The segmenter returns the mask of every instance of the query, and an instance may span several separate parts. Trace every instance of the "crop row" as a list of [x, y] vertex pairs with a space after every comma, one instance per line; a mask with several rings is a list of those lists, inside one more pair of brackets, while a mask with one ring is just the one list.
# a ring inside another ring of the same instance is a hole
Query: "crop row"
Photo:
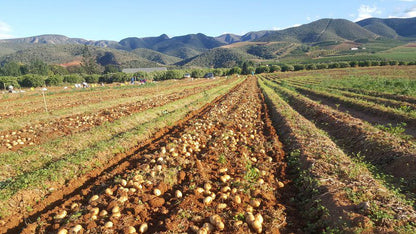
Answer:
[[316, 90], [296, 85], [291, 86], [303, 94], [306, 94], [317, 99], [322, 99], [329, 100], [337, 105], [341, 105], [353, 108], [361, 112], [367, 113], [372, 115], [376, 115], [382, 117], [394, 122], [403, 122], [410, 126], [416, 126], [416, 112], [405, 108], [394, 108], [382, 105], [372, 102], [360, 99], [347, 97], [342, 95], [332, 93], [322, 90]]
[[396, 182], [403, 180], [408, 191], [416, 191], [416, 168], [413, 168], [416, 164], [414, 163], [416, 159], [416, 146], [387, 132], [381, 130], [359, 119], [355, 118], [348, 114], [331, 108], [325, 105], [319, 104], [306, 97], [305, 97], [294, 91], [285, 88], [268, 81], [265, 82], [282, 96], [298, 112], [309, 119], [314, 121], [319, 127], [327, 132], [343, 146], [343, 150], [353, 155], [361, 155], [372, 164], [377, 166], [384, 172], [397, 178]]
[[78, 195], [62, 200], [63, 204], [40, 216], [38, 221], [28, 226], [24, 231], [35, 232], [54, 231], [60, 233], [88, 231], [94, 233], [110, 232], [121, 233], [188, 232], [205, 233], [220, 231], [227, 233], [243, 232], [254, 233], [295, 230], [293, 225], [299, 221], [293, 216], [288, 214], [282, 200], [288, 180], [284, 177], [285, 165], [282, 161], [283, 153], [275, 132], [267, 120], [267, 116], [259, 94], [255, 79], [251, 78], [226, 96], [177, 129], [173, 134], [169, 134], [149, 146], [138, 151], [124, 168], [120, 165], [116, 167], [114, 172], [107, 173], [97, 178], [94, 184], [84, 189]]
[[390, 99], [383, 97], [371, 96], [371, 95], [353, 92], [334, 87], [327, 87], [314, 84], [309, 82], [305, 82], [293, 80], [287, 80], [288, 83], [295, 86], [304, 87], [312, 88], [311, 89], [323, 91], [351, 98], [364, 100], [370, 102], [371, 102], [398, 109], [406, 110], [408, 112], [416, 110], [416, 106], [415, 104], [402, 101], [394, 100], [396, 98]]
[[[4, 216], [16, 213], [25, 214], [41, 198], [47, 196], [51, 191], [55, 190], [75, 177], [80, 176], [88, 172], [111, 164], [114, 159], [123, 157], [123, 153], [136, 146], [139, 142], [143, 142], [150, 138], [157, 131], [171, 125], [176, 121], [185, 117], [188, 113], [210, 101], [219, 95], [226, 93], [229, 89], [239, 83], [241, 79], [227, 81], [219, 86], [164, 105], [126, 116], [113, 122], [97, 126], [88, 131], [66, 136], [16, 152], [4, 153], [1, 158], [2, 176], [0, 195], [2, 207], [0, 215]], [[30, 196], [22, 196], [29, 191]]]
[[[315, 107], [310, 105], [296, 106], [302, 102], [293, 103], [289, 101], [290, 105], [283, 100], [289, 98], [282, 94], [285, 89], [277, 88], [270, 81], [260, 80], [260, 85], [266, 97], [266, 101], [272, 112], [272, 116], [280, 133], [286, 148], [289, 165], [297, 176], [295, 182], [301, 191], [297, 197], [304, 208], [305, 219], [309, 221], [310, 232], [320, 232], [324, 230], [328, 232], [388, 232], [392, 231], [403, 232], [415, 232], [414, 222], [416, 214], [411, 205], [395, 192], [391, 192], [381, 181], [374, 179], [372, 174], [364, 164], [349, 157], [323, 131], [318, 129], [314, 124], [299, 113], [293, 107], [304, 112]], [[320, 115], [330, 115], [328, 112]]]
[[96, 111], [73, 115], [44, 122], [33, 123], [20, 129], [0, 132], [0, 142], [5, 148], [0, 148], [0, 152], [7, 149], [12, 150], [17, 150], [25, 146], [30, 145], [39, 144], [61, 136], [68, 135], [87, 130], [95, 126], [104, 124], [107, 122], [112, 122], [124, 116], [143, 111], [149, 109], [164, 105], [170, 102], [181, 99], [194, 94], [205, 91], [222, 84], [225, 80], [220, 83], [217, 83], [190, 88], [181, 89], [179, 92], [171, 93], [164, 95], [153, 95], [137, 101], [125, 104], [121, 104]]

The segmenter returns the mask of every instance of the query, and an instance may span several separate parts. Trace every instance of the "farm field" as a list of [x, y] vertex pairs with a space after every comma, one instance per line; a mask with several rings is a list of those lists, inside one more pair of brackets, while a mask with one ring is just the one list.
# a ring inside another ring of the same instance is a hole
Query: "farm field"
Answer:
[[7, 103], [10, 109], [0, 113], [1, 144], [0, 153], [0, 233], [311, 233], [333, 232], [398, 233], [416, 233], [415, 195], [416, 191], [416, 67], [392, 67], [355, 68], [263, 74], [228, 78], [169, 81], [138, 87], [109, 87], [78, 91], [53, 92], [46, 96], [51, 112], [45, 113], [43, 109], [43, 97], [38, 94], [3, 97], [0, 103]]

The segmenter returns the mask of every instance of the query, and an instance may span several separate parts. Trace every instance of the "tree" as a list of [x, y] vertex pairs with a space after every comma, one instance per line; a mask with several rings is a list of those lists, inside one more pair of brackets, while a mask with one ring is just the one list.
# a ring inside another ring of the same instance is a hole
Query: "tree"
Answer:
[[93, 56], [90, 51], [88, 46], [86, 44], [83, 49], [83, 57], [81, 61], [81, 66], [85, 71], [88, 74], [95, 74], [99, 73], [99, 69], [98, 65], [96, 61], [96, 57]]
[[36, 74], [29, 74], [24, 76], [20, 84], [23, 87], [39, 87], [44, 85], [45, 83], [44, 77]]
[[121, 70], [119, 66], [117, 65], [111, 64], [109, 64], [105, 66], [104, 70], [104, 74], [113, 73], [121, 72]]
[[228, 71], [228, 75], [239, 74], [241, 74], [242, 70], [240, 67], [234, 67], [232, 68]]
[[251, 74], [251, 72], [255, 70], [253, 66], [252, 68], [253, 64], [251, 61], [246, 61], [244, 62], [243, 62], [242, 66], [242, 70], [241, 74], [245, 75], [250, 74]]
[[257, 73], [255, 74], [268, 73], [270, 70], [268, 66], [259, 66], [261, 67], [257, 67], [255, 71]]
[[194, 69], [196, 70], [192, 70], [191, 75], [191, 77], [196, 78], [202, 78], [204, 76], [205, 72], [201, 69]]
[[306, 66], [306, 70], [316, 70], [317, 68], [318, 67], [314, 64], [309, 64]]
[[277, 65], [271, 65], [270, 68], [270, 73], [276, 72], [280, 72], [281, 71], [281, 67]]
[[295, 64], [294, 67], [294, 71], [300, 71], [305, 69], [305, 66], [302, 64]]
[[294, 71], [294, 67], [291, 65], [285, 64], [280, 68], [282, 68], [282, 72], [290, 71]]
[[8, 76], [20, 76], [21, 74], [20, 65], [18, 63], [14, 62], [10, 62], [6, 64], [5, 64], [2, 70], [3, 75]]
[[29, 70], [30, 70], [30, 73], [35, 74], [44, 75], [48, 75], [49, 70], [49, 66], [44, 62], [38, 59], [35, 60], [31, 62]]
[[68, 70], [64, 67], [57, 65], [49, 65], [49, 68], [51, 72], [55, 75], [66, 75], [68, 74]]

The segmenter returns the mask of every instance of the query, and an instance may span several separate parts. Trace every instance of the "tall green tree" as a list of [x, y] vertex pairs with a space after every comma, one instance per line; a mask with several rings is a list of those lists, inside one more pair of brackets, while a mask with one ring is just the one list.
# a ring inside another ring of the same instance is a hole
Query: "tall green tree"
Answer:
[[4, 65], [4, 66], [1, 70], [3, 75], [8, 76], [20, 76], [21, 74], [20, 65], [17, 63], [12, 61]]
[[96, 57], [92, 55], [92, 54], [90, 51], [88, 46], [86, 45], [85, 45], [82, 52], [83, 52], [83, 57], [81, 61], [81, 66], [87, 74], [95, 74], [99, 73], [99, 67], [96, 61]]
[[29, 70], [30, 70], [30, 73], [35, 74], [44, 75], [48, 75], [49, 70], [50, 70], [48, 65], [44, 62], [38, 59], [35, 60], [31, 62]]

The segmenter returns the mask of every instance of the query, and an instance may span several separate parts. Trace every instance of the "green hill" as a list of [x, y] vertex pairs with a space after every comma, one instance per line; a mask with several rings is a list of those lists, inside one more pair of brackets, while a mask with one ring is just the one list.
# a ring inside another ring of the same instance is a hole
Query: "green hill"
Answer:
[[[81, 60], [84, 45], [78, 44], [61, 44], [57, 45], [43, 44], [26, 44], [22, 50], [19, 50], [13, 53], [7, 54], [0, 57], [0, 65], [10, 61], [14, 61], [28, 64], [32, 61], [36, 60], [40, 60], [50, 64], [63, 64]], [[116, 49], [90, 46], [90, 50], [93, 55], [97, 56], [97, 62], [104, 66], [110, 64], [117, 64], [126, 67], [147, 66], [145, 67], [158, 66], [158, 63], [150, 61], [135, 54], [130, 52]], [[14, 46], [15, 50], [18, 46]]]
[[239, 52], [235, 50], [223, 48], [216, 48], [194, 57], [177, 63], [177, 65], [183, 66], [194, 67], [211, 67], [215, 68], [228, 67], [233, 67], [239, 64], [248, 59], [256, 59], [256, 57], [246, 54]]
[[162, 64], [167, 65], [176, 63], [183, 60], [177, 57], [171, 56], [152, 50], [144, 48], [139, 48], [131, 51], [130, 52], [135, 54], [150, 61], [151, 61]]
[[372, 39], [377, 38], [377, 35], [350, 21], [342, 19], [322, 19], [317, 21], [307, 24], [283, 30], [272, 32], [256, 40], [257, 41], [286, 41], [306, 43], [312, 43], [328, 41], [341, 41], [350, 40], [352, 41], [360, 39]]
[[128, 50], [133, 50], [139, 48], [145, 48], [157, 51], [171, 56], [178, 57], [184, 59], [190, 58], [202, 53], [209, 49], [215, 48], [221, 46], [225, 44], [216, 40], [215, 38], [204, 35], [204, 34], [199, 33], [197, 34], [191, 34], [170, 38], [166, 35], [161, 35], [160, 37], [140, 38], [128, 38], [120, 41], [121, 48]]
[[386, 37], [391, 38], [397, 38], [398, 36], [405, 37], [416, 38], [416, 17], [414, 18], [409, 18], [405, 19], [397, 18], [386, 19], [372, 18], [367, 19], [357, 22], [357, 24], [373, 32]]

